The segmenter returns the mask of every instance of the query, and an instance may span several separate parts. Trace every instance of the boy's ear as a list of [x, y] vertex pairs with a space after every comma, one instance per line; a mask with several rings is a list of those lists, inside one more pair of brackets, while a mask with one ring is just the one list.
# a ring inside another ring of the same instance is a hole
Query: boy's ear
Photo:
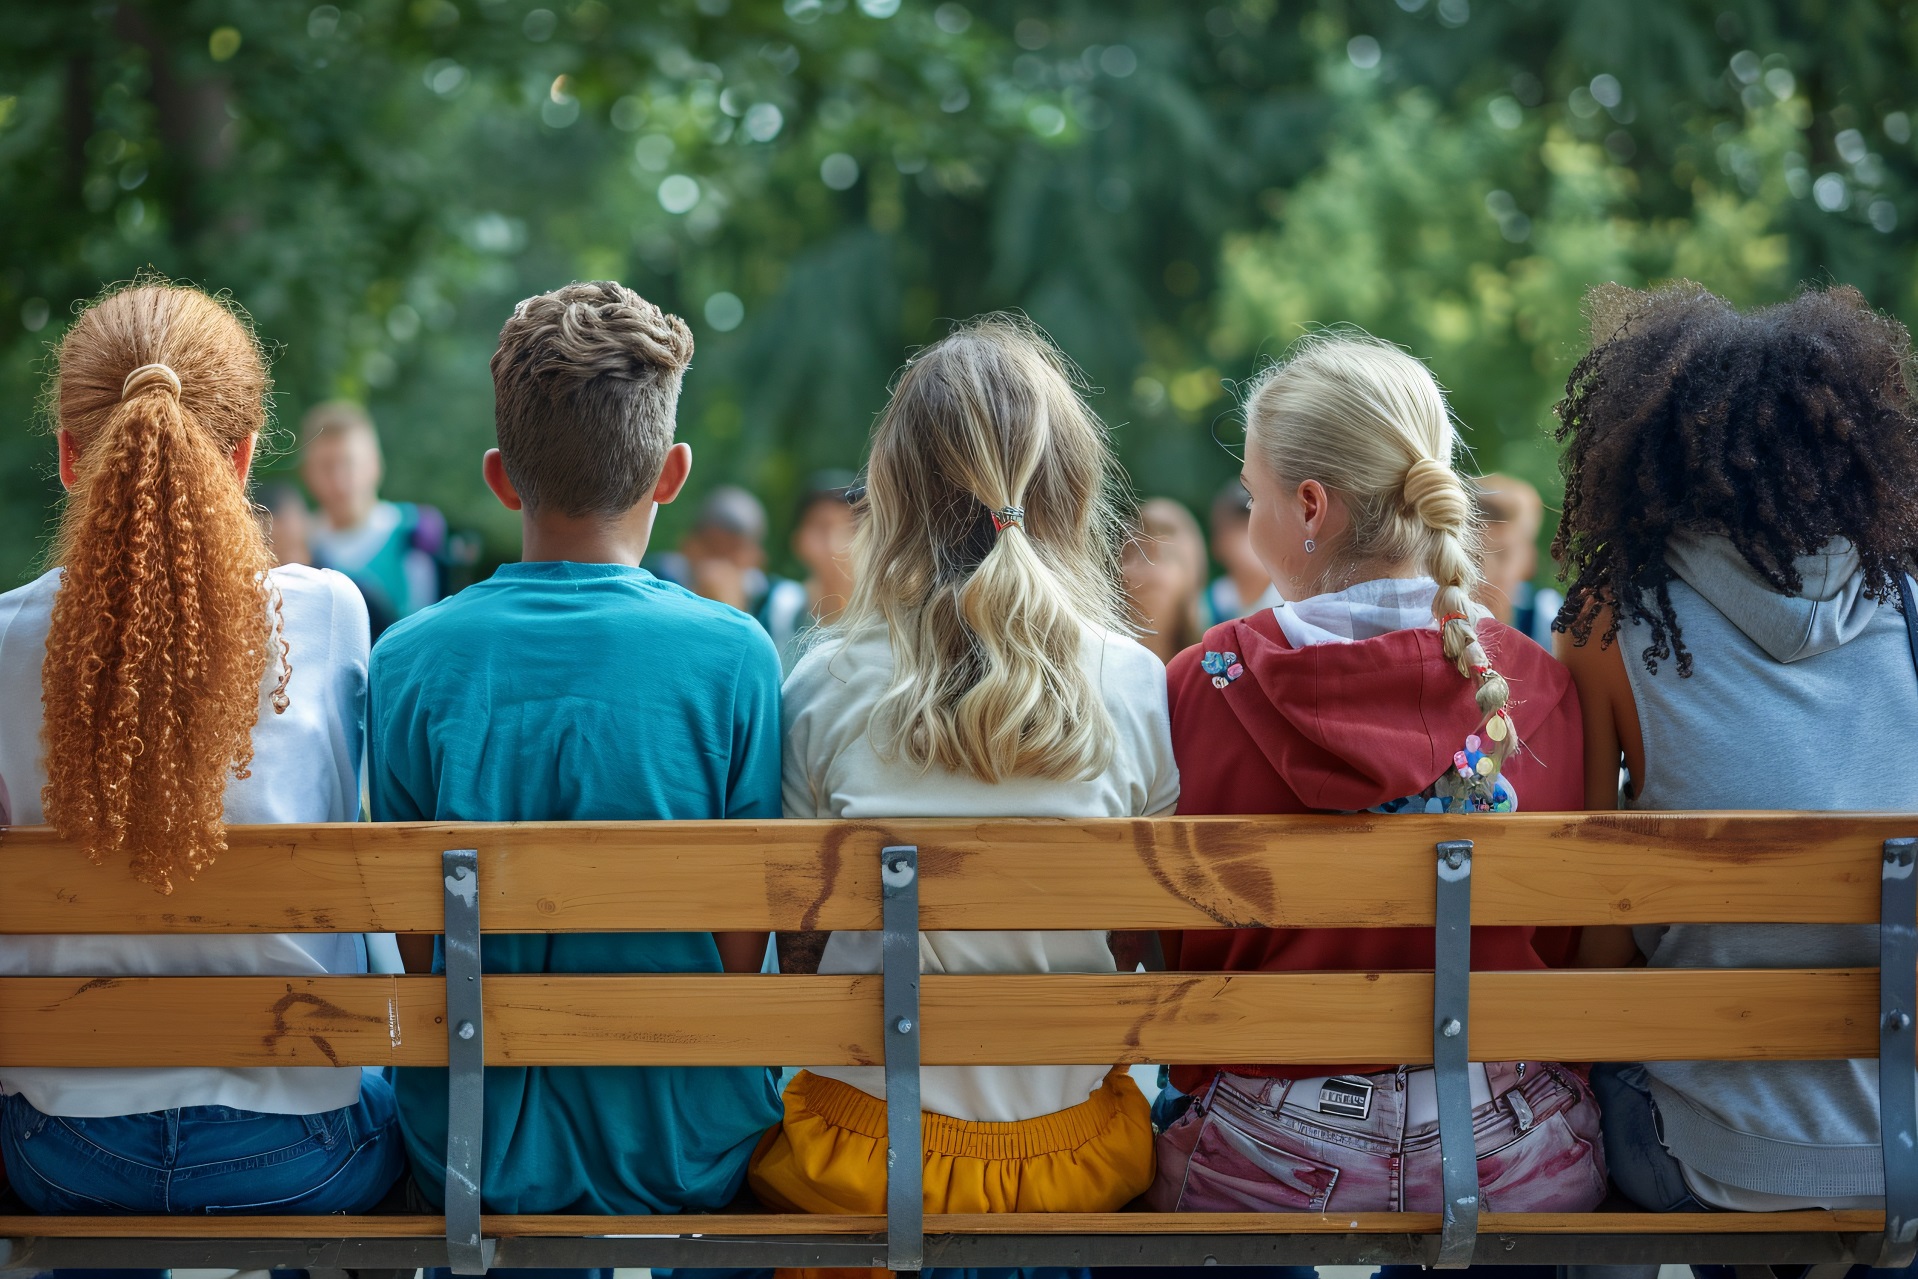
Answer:
[[662, 505], [671, 503], [679, 496], [690, 474], [692, 463], [692, 452], [688, 443], [680, 442], [674, 444], [668, 451], [652, 496], [653, 501]]
[[507, 473], [501, 452], [497, 447], [486, 451], [482, 465], [483, 477], [486, 484], [503, 506], [517, 513], [523, 509], [523, 503]]

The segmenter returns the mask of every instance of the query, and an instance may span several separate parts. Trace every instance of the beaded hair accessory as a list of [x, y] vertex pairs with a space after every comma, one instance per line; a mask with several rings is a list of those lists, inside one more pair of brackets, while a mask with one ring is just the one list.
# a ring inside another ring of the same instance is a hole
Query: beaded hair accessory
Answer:
[[993, 513], [992, 518], [996, 532], [1002, 532], [1009, 528], [1017, 526], [1022, 528], [1026, 510], [1022, 507], [1008, 505]]

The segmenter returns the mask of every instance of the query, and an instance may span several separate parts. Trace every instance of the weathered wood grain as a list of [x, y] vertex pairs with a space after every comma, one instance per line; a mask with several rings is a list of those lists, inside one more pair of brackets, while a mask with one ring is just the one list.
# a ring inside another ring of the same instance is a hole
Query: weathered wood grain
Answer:
[[0, 933], [438, 931], [443, 918], [438, 854], [449, 846], [479, 849], [483, 927], [494, 932], [878, 927], [877, 850], [895, 842], [920, 846], [926, 928], [1104, 928], [1429, 926], [1432, 919], [1432, 846], [1442, 838], [1474, 839], [1476, 923], [1869, 922], [1876, 920], [1879, 846], [1887, 836], [1918, 834], [1918, 815], [1605, 813], [1572, 815], [1207, 818], [1077, 821], [713, 822], [486, 825], [366, 824], [233, 828], [228, 852], [197, 881], [161, 897], [113, 867], [95, 867], [43, 828], [0, 829]]
[[[1429, 1062], [1431, 977], [1421, 973], [1286, 973], [1282, 974], [929, 975], [922, 979], [922, 1055], [927, 1064], [1022, 1064], [1135, 1062]], [[0, 1066], [215, 1065], [443, 1065], [446, 1060], [442, 980], [407, 977], [0, 978]], [[1875, 1056], [1877, 983], [1875, 970], [1629, 970], [1476, 974], [1469, 1044], [1478, 1060], [1753, 1060]], [[878, 1064], [884, 1057], [878, 976], [673, 976], [494, 976], [486, 979], [486, 1057], [494, 1065]]]
[[[1138, 1213], [1035, 1213], [927, 1215], [927, 1234], [1370, 1234], [1437, 1233], [1439, 1213], [1191, 1213]], [[370, 1216], [156, 1217], [66, 1217], [0, 1216], [0, 1237], [121, 1238], [431, 1238], [444, 1235], [443, 1218]], [[1883, 1230], [1882, 1212], [1807, 1210], [1771, 1213], [1484, 1213], [1480, 1219], [1480, 1234], [1868, 1233]], [[769, 1235], [861, 1236], [884, 1234], [883, 1216], [811, 1216], [795, 1214], [725, 1214], [666, 1216], [485, 1216], [481, 1228], [487, 1237], [583, 1237], [622, 1235], [751, 1237]]]

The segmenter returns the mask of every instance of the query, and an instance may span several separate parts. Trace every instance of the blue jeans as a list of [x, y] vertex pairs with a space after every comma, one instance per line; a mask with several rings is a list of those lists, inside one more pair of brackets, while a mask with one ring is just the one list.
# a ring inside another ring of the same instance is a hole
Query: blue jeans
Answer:
[[[45, 1116], [20, 1095], [6, 1096], [0, 1115], [0, 1145], [14, 1193], [34, 1212], [48, 1214], [158, 1214], [361, 1213], [375, 1206], [404, 1170], [404, 1154], [391, 1087], [381, 1076], [364, 1075], [360, 1099], [353, 1106], [309, 1116], [264, 1114], [217, 1106], [193, 1107], [107, 1118]], [[118, 1279], [159, 1279], [166, 1271], [110, 1271]], [[109, 1272], [55, 1272], [70, 1277]]]
[[1603, 1138], [1611, 1179], [1616, 1189], [1641, 1209], [1656, 1212], [1697, 1212], [1713, 1210], [1693, 1196], [1684, 1178], [1682, 1167], [1662, 1143], [1662, 1127], [1646, 1070], [1641, 1064], [1596, 1064], [1591, 1071], [1591, 1087], [1601, 1109]]
[[[1662, 1139], [1662, 1125], [1644, 1066], [1635, 1063], [1594, 1065], [1590, 1083], [1602, 1110], [1602, 1129], [1610, 1175], [1616, 1189], [1642, 1209], [1658, 1212], [1708, 1212], [1717, 1210], [1694, 1197], [1685, 1181], [1681, 1165], [1667, 1150]], [[1560, 1268], [1565, 1279], [1650, 1279], [1657, 1274], [1658, 1266], [1570, 1266]], [[1848, 1279], [1862, 1279], [1914, 1274], [1917, 1266], [1901, 1271], [1854, 1266]], [[1733, 1279], [1732, 1266], [1697, 1265], [1692, 1268], [1698, 1279]]]

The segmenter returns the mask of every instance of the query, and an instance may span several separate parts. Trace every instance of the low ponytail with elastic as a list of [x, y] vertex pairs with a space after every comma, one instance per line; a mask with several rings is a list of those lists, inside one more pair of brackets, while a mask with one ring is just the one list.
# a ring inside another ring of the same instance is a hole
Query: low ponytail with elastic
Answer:
[[876, 740], [920, 767], [934, 766], [991, 783], [1015, 776], [1069, 780], [1095, 775], [1109, 763], [1115, 731], [1098, 685], [1086, 672], [1082, 654], [1088, 632], [1122, 630], [1117, 575], [1116, 467], [1100, 423], [1078, 396], [1064, 361], [1043, 337], [1016, 318], [996, 316], [972, 322], [912, 359], [874, 433], [863, 518], [852, 548], [855, 592], [838, 625], [848, 633], [883, 623], [891, 640], [895, 670], [874, 716]]
[[278, 679], [267, 695], [282, 709], [290, 673], [266, 574], [273, 561], [235, 465], [235, 453], [264, 423], [267, 374], [257, 344], [242, 319], [196, 289], [142, 283], [104, 298], [83, 312], [61, 344], [53, 399], [56, 421], [74, 452], [71, 486], [53, 557], [63, 574], [53, 608], [42, 675], [47, 819], [64, 837], [81, 843], [96, 863], [125, 858], [133, 875], [163, 893], [200, 873], [225, 847], [223, 811], [227, 780], [247, 773], [268, 663], [277, 657]]

